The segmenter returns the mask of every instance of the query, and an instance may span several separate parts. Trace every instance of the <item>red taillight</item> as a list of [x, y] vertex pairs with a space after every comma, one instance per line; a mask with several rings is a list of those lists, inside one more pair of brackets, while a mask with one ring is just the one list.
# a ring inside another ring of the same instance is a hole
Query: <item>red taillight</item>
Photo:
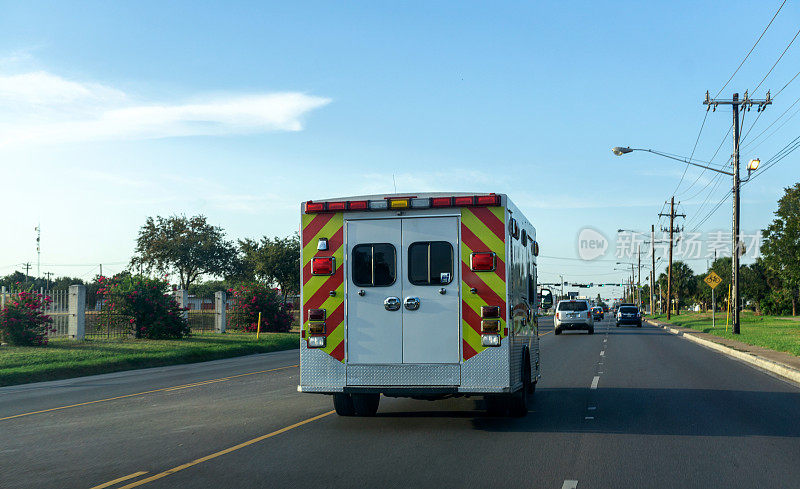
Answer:
[[470, 206], [474, 205], [474, 197], [472, 196], [462, 196], [460, 197], [454, 197], [453, 200], [453, 205], [456, 206]]
[[448, 197], [435, 197], [431, 199], [431, 207], [437, 208], [446, 207], [452, 207], [452, 198]]
[[347, 209], [347, 202], [330, 202], [328, 203], [327, 204], [327, 210], [332, 211], [343, 211]]
[[326, 209], [326, 202], [316, 202], [308, 201], [306, 204], [306, 213], [324, 212]]
[[493, 271], [496, 267], [496, 255], [492, 252], [475, 252], [471, 254], [470, 261], [470, 267], [472, 271]]
[[593, 317], [591, 316], [591, 312], [587, 312], [587, 316], [585, 317], [589, 318]]
[[476, 199], [476, 204], [483, 206], [496, 206], [500, 204], [500, 196], [492, 194], [493, 195], [477, 196]]
[[312, 259], [312, 275], [332, 275], [335, 269], [334, 257], [316, 257]]
[[556, 314], [556, 319], [559, 319], [560, 321], [560, 314], [558, 311]]
[[369, 202], [367, 201], [351, 201], [349, 204], [349, 209], [352, 210], [368, 210], [369, 206]]
[[326, 318], [326, 309], [308, 309], [308, 321], [324, 321]]

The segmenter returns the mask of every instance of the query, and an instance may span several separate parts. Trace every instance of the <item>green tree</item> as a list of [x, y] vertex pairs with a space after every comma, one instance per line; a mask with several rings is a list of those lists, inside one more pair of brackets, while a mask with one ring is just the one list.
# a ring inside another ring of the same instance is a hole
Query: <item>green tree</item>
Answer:
[[797, 297], [800, 286], [800, 183], [796, 183], [793, 187], [785, 188], [785, 192], [778, 202], [778, 208], [774, 213], [776, 217], [768, 227], [761, 232], [764, 239], [761, 249], [765, 267], [779, 277], [783, 286], [787, 289], [791, 300], [793, 317], [797, 314]]
[[134, 256], [131, 261], [131, 268], [135, 270], [140, 267], [144, 271], [166, 273], [174, 272], [179, 275], [181, 288], [186, 289], [203, 274], [222, 276], [230, 271], [235, 254], [235, 246], [226, 239], [222, 228], [208, 224], [205, 216], [200, 215], [189, 218], [175, 215], [165, 218], [158, 216], [156, 218], [148, 217], [146, 223], [140, 229]]
[[259, 241], [248, 239], [239, 241], [240, 256], [239, 261], [240, 275], [244, 277], [250, 274], [267, 283], [277, 285], [281, 290], [284, 302], [288, 294], [294, 294], [299, 293], [300, 272], [300, 245], [299, 236], [296, 232], [293, 236], [282, 238], [270, 238], [265, 236]]
[[757, 313], [761, 314], [761, 304], [770, 292], [770, 288], [768, 284], [768, 271], [765, 266], [762, 259], [758, 258], [755, 263], [741, 267], [740, 276], [740, 290], [743, 304], [749, 304]]
[[687, 264], [681, 261], [677, 261], [672, 263], [672, 291], [675, 301], [676, 314], [680, 314], [681, 299], [692, 296], [695, 291], [696, 283], [694, 279], [694, 272]]

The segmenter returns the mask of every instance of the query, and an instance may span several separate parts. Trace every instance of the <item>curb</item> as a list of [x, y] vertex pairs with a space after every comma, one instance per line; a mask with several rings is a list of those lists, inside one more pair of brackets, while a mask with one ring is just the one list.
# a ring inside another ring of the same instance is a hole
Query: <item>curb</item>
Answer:
[[677, 329], [664, 325], [659, 324], [648, 319], [644, 321], [653, 326], [660, 327], [677, 336], [679, 336], [708, 348], [716, 351], [767, 371], [798, 384], [800, 384], [800, 371], [790, 366], [767, 359], [750, 353], [742, 352], [715, 342], [704, 339], [691, 334], [687, 334]]

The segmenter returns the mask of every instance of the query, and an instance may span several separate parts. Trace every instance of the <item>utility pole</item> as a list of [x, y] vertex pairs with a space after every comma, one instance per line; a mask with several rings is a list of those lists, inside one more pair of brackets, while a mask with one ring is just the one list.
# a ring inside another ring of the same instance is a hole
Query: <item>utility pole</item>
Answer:
[[743, 251], [743, 243], [739, 240], [740, 214], [740, 188], [741, 182], [740, 178], [739, 159], [740, 129], [739, 110], [740, 106], [743, 111], [750, 111], [753, 105], [757, 105], [757, 113], [765, 110], [767, 105], [772, 104], [769, 90], [765, 99], [761, 100], [750, 99], [747, 90], [744, 94], [744, 98], [740, 100], [738, 93], [734, 93], [731, 100], [725, 100], [711, 99], [707, 90], [705, 101], [702, 103], [707, 106], [707, 110], [711, 109], [716, 110], [717, 105], [731, 105], [733, 116], [733, 184], [732, 192], [733, 196], [732, 231], [732, 290], [731, 294], [732, 328], [734, 334], [740, 334], [739, 293], [739, 258]]
[[637, 308], [641, 306], [641, 252], [640, 245], [637, 244], [638, 262], [637, 285]]
[[654, 225], [651, 225], [651, 252], [652, 266], [651, 270], [650, 293], [650, 308], [651, 314], [654, 314], [654, 301], [655, 273], [655, 252], [654, 245], [655, 241], [654, 232]]
[[29, 275], [29, 273], [31, 266], [30, 262], [26, 262], [28, 263], [21, 264], [25, 267], [26, 272], [25, 273], [25, 283], [27, 286]]
[[37, 233], [36, 241], [37, 247], [36, 245], [37, 253], [37, 278], [41, 276], [40, 271], [40, 240], [41, 234], [40, 223], [38, 223], [35, 229]]
[[50, 279], [53, 274], [52, 272], [45, 272], [44, 274], [46, 277], [46, 289], [49, 290], [49, 285]]
[[[682, 229], [677, 229], [674, 225], [674, 219], [677, 217], [686, 217], [685, 214], [675, 214], [675, 207], [674, 196], [672, 196], [670, 202], [670, 214], [659, 213], [659, 217], [670, 216], [669, 237], [670, 246], [669, 249], [669, 258], [667, 288], [667, 319], [668, 321], [671, 317], [672, 306], [671, 308], [672, 297], [671, 293], [672, 277], [673, 249], [674, 242], [673, 237], [673, 232], [680, 232]], [[668, 230], [662, 228], [663, 232]]]
[[[715, 328], [715, 314], [716, 310], [715, 301], [715, 287], [712, 287], [712, 329]], [[714, 251], [714, 261], [716, 261], [716, 248]]]
[[103, 264], [99, 264], [99, 276], [101, 277], [103, 276], [102, 265]]

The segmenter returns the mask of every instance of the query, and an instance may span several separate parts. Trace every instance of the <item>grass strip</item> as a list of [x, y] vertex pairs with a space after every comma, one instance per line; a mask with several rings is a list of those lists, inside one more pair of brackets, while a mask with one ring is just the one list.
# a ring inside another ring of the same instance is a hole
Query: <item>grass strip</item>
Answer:
[[[800, 357], [800, 322], [791, 319], [772, 316], [758, 316], [749, 311], [743, 311], [740, 316], [740, 334], [735, 336], [729, 323], [726, 332], [726, 313], [716, 312], [716, 327], [712, 327], [712, 316], [710, 312], [706, 313], [687, 312], [682, 311], [680, 315], [673, 314], [669, 322], [674, 325], [689, 328], [721, 337], [739, 341], [747, 344], [789, 353]], [[666, 322], [666, 315], [656, 315], [650, 317]]]
[[6, 346], [0, 347], [0, 386], [61, 379], [136, 369], [199, 362], [253, 354], [299, 348], [299, 335], [289, 333], [262, 333], [258, 341], [253, 334], [231, 333], [221, 334], [197, 334], [180, 340], [93, 339], [79, 342], [66, 339], [51, 339], [46, 347], [26, 347]]

